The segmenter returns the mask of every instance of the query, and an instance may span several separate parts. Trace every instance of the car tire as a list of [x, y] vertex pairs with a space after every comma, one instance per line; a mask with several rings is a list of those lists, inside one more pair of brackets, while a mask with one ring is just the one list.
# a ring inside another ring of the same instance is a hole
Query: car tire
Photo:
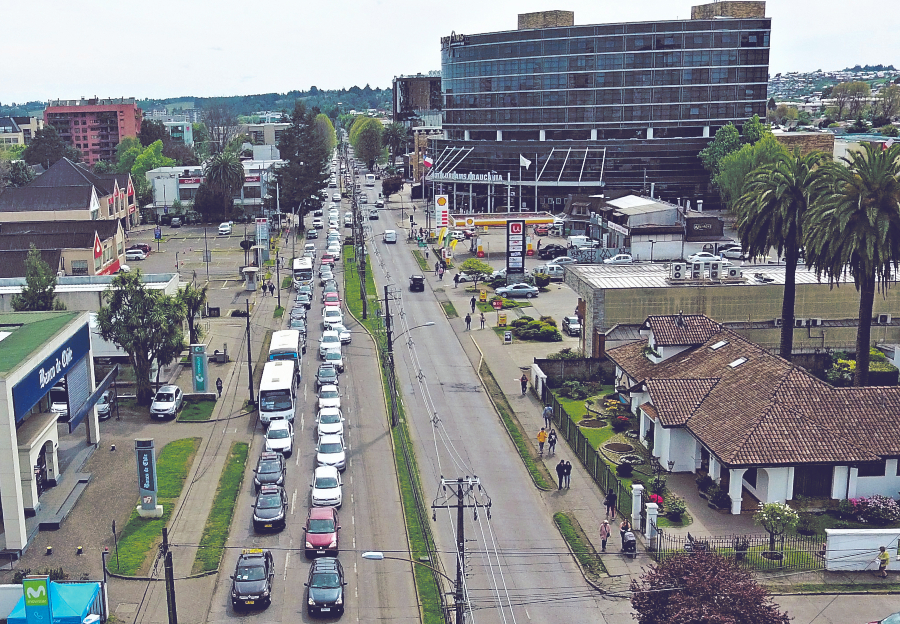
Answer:
[[534, 298], [535, 294], [530, 292], [528, 292], [527, 294], [526, 292], [525, 298], [528, 299]]

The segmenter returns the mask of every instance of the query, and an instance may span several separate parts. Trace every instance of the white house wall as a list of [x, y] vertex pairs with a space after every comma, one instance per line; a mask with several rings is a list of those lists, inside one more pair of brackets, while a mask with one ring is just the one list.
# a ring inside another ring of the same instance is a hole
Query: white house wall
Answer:
[[890, 459], [886, 461], [885, 476], [879, 477], [868, 477], [858, 476], [856, 480], [855, 497], [867, 497], [875, 494], [879, 494], [893, 498], [900, 492], [900, 476], [897, 476], [897, 459]]
[[664, 459], [663, 466], [668, 466], [667, 461], [672, 460], [676, 461], [673, 467], [673, 472], [696, 472], [695, 464], [699, 461], [699, 446], [693, 435], [687, 429], [681, 428], [672, 428], [666, 430], [668, 433], [668, 454]]

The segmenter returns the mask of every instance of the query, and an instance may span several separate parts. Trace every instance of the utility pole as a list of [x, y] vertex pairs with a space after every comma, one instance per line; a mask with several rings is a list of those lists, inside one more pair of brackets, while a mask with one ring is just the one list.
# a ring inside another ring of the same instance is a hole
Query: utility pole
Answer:
[[162, 551], [164, 562], [165, 584], [166, 589], [168, 620], [169, 624], [177, 624], [177, 613], [172, 555], [168, 543], [168, 531], [167, 527], [163, 527], [162, 532]]
[[280, 264], [279, 252], [280, 251], [276, 250], [276, 276], [277, 300], [277, 304], [280, 309], [281, 306], [281, 297]]
[[252, 363], [251, 340], [250, 325], [250, 320], [249, 299], [245, 299], [247, 316], [246, 326], [247, 342], [247, 360], [249, 380], [249, 404], [251, 407], [255, 405], [253, 376]]
[[397, 392], [393, 352], [392, 322], [389, 305], [390, 297], [389, 286], [385, 284], [384, 289], [385, 322], [387, 342], [387, 352], [386, 365], [388, 368], [387, 374], [390, 392], [391, 410], [391, 426], [396, 427], [399, 423], [399, 411], [397, 401], [398, 390]]
[[465, 612], [469, 606], [464, 584], [465, 548], [464, 509], [469, 508], [474, 508], [474, 518], [477, 522], [478, 507], [486, 508], [489, 520], [491, 502], [481, 484], [480, 479], [476, 476], [467, 476], [454, 479], [446, 479], [442, 476], [437, 495], [432, 504], [432, 509], [456, 509], [457, 569], [454, 596], [455, 624], [465, 624]]

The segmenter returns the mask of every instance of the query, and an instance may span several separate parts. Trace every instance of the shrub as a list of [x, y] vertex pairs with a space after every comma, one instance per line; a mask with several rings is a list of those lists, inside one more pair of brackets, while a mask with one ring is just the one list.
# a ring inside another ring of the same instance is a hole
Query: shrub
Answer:
[[554, 327], [557, 327], [557, 323], [553, 317], [547, 316], [541, 316], [539, 320], [543, 323], [550, 325]]
[[644, 460], [638, 455], [632, 454], [621, 456], [620, 462], [624, 464], [635, 465], [639, 465], [644, 463]]
[[633, 473], [633, 466], [624, 462], [616, 467], [616, 474], [620, 477], [630, 477]]
[[536, 287], [542, 288], [546, 288], [550, 283], [551, 279], [549, 275], [544, 273], [534, 274], [534, 283]]
[[624, 431], [629, 428], [631, 424], [631, 419], [627, 416], [621, 415], [615, 417], [612, 422], [612, 427], [615, 432], [620, 432]]
[[532, 319], [526, 316], [523, 316], [511, 322], [510, 326], [514, 328], [518, 328], [526, 326]]
[[536, 339], [547, 342], [553, 342], [562, 341], [562, 337], [559, 331], [554, 327], [546, 325], [537, 332]]
[[565, 347], [558, 352], [547, 355], [547, 359], [556, 360], [568, 360], [583, 359], [584, 355], [581, 350], [574, 350], [570, 347]]
[[659, 494], [663, 494], [666, 489], [666, 477], [661, 474], [654, 477], [651, 481], [650, 486], [650, 490], [654, 493]]
[[867, 498], [851, 499], [855, 505], [859, 515], [865, 521], [873, 524], [884, 525], [900, 520], [900, 507], [894, 499], [877, 494]]
[[885, 125], [880, 129], [881, 135], [888, 137], [896, 137], [900, 136], [900, 130], [897, 126], [891, 125]]
[[707, 474], [697, 477], [696, 482], [697, 486], [700, 491], [707, 492], [714, 483], [713, 479]]
[[797, 532], [803, 535], [813, 535], [817, 533], [817, 523], [813, 514], [803, 512], [805, 513], [801, 513], [796, 528]]
[[685, 500], [673, 494], [665, 498], [665, 515], [671, 520], [676, 521], [680, 521], [683, 515], [687, 512]]
[[707, 493], [710, 501], [715, 507], [724, 508], [730, 507], [731, 503], [731, 498], [727, 491], [723, 489], [717, 484], [713, 484], [708, 490]]
[[582, 383], [578, 381], [568, 381], [563, 383], [561, 394], [569, 398], [576, 400], [580, 400], [587, 397], [587, 393]]
[[855, 518], [858, 514], [855, 503], [849, 499], [843, 499], [839, 501], [837, 512], [840, 518], [847, 520]]

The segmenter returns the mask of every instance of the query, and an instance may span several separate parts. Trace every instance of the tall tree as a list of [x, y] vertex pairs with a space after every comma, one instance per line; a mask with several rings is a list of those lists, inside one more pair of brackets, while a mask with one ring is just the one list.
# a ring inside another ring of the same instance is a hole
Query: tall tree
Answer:
[[868, 382], [872, 315], [876, 290], [884, 292], [900, 268], [900, 144], [886, 149], [864, 142], [864, 151], [854, 152], [841, 159], [847, 166], [834, 163], [827, 168], [834, 181], [824, 199], [811, 211], [805, 225], [806, 233], [807, 262], [813, 266], [819, 276], [826, 276], [833, 286], [845, 272], [849, 271], [860, 294], [856, 346], [856, 368], [854, 374], [854, 386], [865, 386]]
[[200, 163], [199, 158], [192, 147], [178, 142], [171, 141], [165, 143], [162, 152], [164, 156], [171, 158], [176, 161], [176, 164], [180, 166], [198, 166]]
[[380, 121], [374, 118], [360, 116], [354, 121], [349, 133], [349, 140], [354, 149], [355, 155], [371, 168], [375, 162], [382, 154], [384, 145], [382, 141], [383, 127]]
[[[141, 205], [148, 203], [142, 199], [151, 193], [150, 185], [146, 177], [146, 173], [151, 170], [160, 167], [166, 167], [173, 166], [175, 161], [162, 155], [163, 142], [158, 140], [140, 151], [135, 158], [130, 172], [138, 195], [141, 199]], [[126, 154], [127, 155], [134, 153], [130, 149]]]
[[393, 166], [397, 155], [402, 152], [407, 142], [408, 136], [407, 130], [402, 124], [394, 122], [385, 127], [382, 138], [385, 145], [389, 148], [391, 157], [389, 165]]
[[[231, 106], [220, 100], [213, 100], [202, 109], [201, 117], [208, 133], [209, 153], [214, 154], [224, 151], [230, 143], [239, 132], [239, 125], [235, 111]], [[195, 136], [195, 143], [198, 141]]]
[[231, 198], [240, 191], [244, 183], [244, 169], [239, 157], [235, 152], [226, 151], [215, 155], [208, 161], [204, 170], [205, 182], [213, 191], [226, 198]]
[[26, 258], [25, 267], [25, 274], [26, 284], [21, 293], [12, 297], [11, 304], [14, 311], [41, 311], [64, 310], [65, 306], [56, 298], [55, 289], [57, 282], [57, 277], [54, 271], [41, 257], [40, 253], [32, 242]]
[[789, 624], [791, 617], [780, 611], [768, 591], [758, 584], [751, 573], [738, 568], [734, 562], [716, 553], [697, 552], [693, 553], [679, 553], [657, 565], [650, 566], [639, 579], [631, 582], [631, 604], [638, 624]]
[[826, 155], [816, 151], [802, 157], [798, 147], [793, 154], [778, 153], [774, 162], [755, 169], [750, 175], [743, 194], [736, 203], [738, 231], [743, 248], [751, 257], [766, 254], [775, 247], [780, 257], [784, 256], [786, 261], [785, 280], [781, 318], [780, 357], [791, 360], [796, 290], [796, 271], [804, 236], [804, 224], [811, 208], [825, 196], [828, 184], [822, 166], [827, 160]]
[[719, 172], [713, 179], [723, 200], [730, 209], [734, 210], [736, 202], [743, 194], [746, 183], [749, 179], [749, 175], [754, 169], [775, 162], [780, 155], [789, 155], [788, 151], [773, 135], [769, 134], [754, 144], [746, 144], [738, 150], [726, 156], [720, 163]]
[[153, 395], [150, 379], [150, 375], [154, 361], [160, 368], [172, 362], [184, 347], [183, 323], [185, 318], [184, 304], [176, 296], [169, 296], [157, 290], [151, 290], [144, 287], [140, 270], [128, 273], [120, 273], [113, 279], [109, 289], [104, 294], [105, 305], [101, 306], [97, 319], [101, 337], [106, 340], [112, 341], [126, 352], [135, 371], [137, 401], [139, 405], [149, 405]]
[[721, 162], [727, 155], [740, 149], [741, 145], [741, 137], [737, 128], [733, 124], [728, 123], [717, 130], [714, 139], [699, 153], [699, 157], [703, 165], [710, 173], [713, 178], [719, 173], [719, 167]]
[[139, 154], [143, 151], [143, 147], [136, 137], [125, 137], [116, 145], [116, 165], [118, 173], [130, 173], [135, 160]]
[[885, 87], [876, 97], [873, 106], [873, 114], [877, 117], [886, 118], [888, 121], [900, 114], [900, 86], [892, 84]]
[[9, 172], [7, 178], [8, 185], [14, 187], [24, 187], [34, 180], [35, 176], [34, 172], [26, 162], [20, 160], [10, 163]]
[[200, 322], [200, 314], [207, 300], [208, 284], [201, 287], [196, 286], [191, 282], [187, 282], [185, 287], [180, 289], [176, 295], [184, 307], [189, 329], [189, 334], [190, 344], [199, 344], [202, 339], [204, 334], [202, 326]]
[[24, 151], [22, 157], [29, 164], [40, 164], [48, 168], [65, 157], [74, 162], [81, 162], [81, 153], [61, 138], [54, 126], [47, 124], [44, 128], [37, 130], [31, 142]]
[[157, 141], [162, 141], [164, 145], [169, 142], [171, 138], [163, 122], [156, 120], [144, 120], [141, 124], [141, 129], [138, 136], [140, 142], [142, 146], [146, 147]]
[[323, 148], [329, 153], [332, 153], [336, 144], [336, 137], [335, 130], [330, 118], [322, 113], [318, 113], [315, 118], [315, 135], [322, 144]]

